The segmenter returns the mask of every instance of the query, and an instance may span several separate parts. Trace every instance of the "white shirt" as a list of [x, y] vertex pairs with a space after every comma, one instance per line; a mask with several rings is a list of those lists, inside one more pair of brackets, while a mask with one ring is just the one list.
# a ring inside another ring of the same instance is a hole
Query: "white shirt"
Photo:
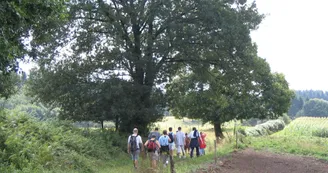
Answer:
[[200, 135], [198, 131], [197, 130], [196, 136], [195, 138], [194, 135], [194, 131], [191, 131], [188, 136], [190, 139], [196, 138], [196, 137], [200, 137]]
[[179, 130], [176, 134], [176, 144], [179, 145], [184, 145], [185, 143], [185, 136], [184, 132], [180, 131]]
[[[137, 145], [136, 145], [139, 150], [140, 148], [139, 144], [142, 143], [142, 139], [140, 135], [134, 134], [131, 135], [133, 136], [137, 136], [136, 139]], [[128, 145], [130, 142], [131, 134], [128, 139]]]

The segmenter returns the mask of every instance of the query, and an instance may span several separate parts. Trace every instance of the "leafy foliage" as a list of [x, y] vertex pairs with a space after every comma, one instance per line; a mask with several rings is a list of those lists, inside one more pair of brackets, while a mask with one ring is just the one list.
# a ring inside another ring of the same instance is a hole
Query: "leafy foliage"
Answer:
[[15, 84], [10, 76], [12, 72], [17, 72], [19, 69], [18, 64], [18, 60], [24, 60], [24, 56], [27, 55], [32, 58], [36, 58], [36, 50], [39, 45], [48, 41], [45, 35], [53, 33], [53, 27], [55, 28], [56, 24], [66, 18], [65, 13], [66, 9], [64, 5], [65, 0], [55, 0], [57, 1], [49, 0], [2, 0], [0, 3], [0, 55], [0, 97], [7, 97], [12, 93], [11, 86]]
[[[51, 39], [51, 44], [42, 45], [39, 56], [43, 57], [39, 62], [40, 68], [35, 71], [31, 88], [35, 95], [43, 102], [56, 104], [62, 108], [63, 117], [76, 120], [83, 120], [87, 119], [98, 121], [114, 119], [117, 123], [117, 128], [122, 131], [130, 131], [134, 126], [138, 126], [142, 133], [146, 132], [149, 124], [162, 118], [165, 105], [164, 94], [160, 86], [172, 78], [181, 67], [200, 64], [223, 64], [228, 66], [231, 62], [227, 57], [235, 48], [239, 54], [239, 50], [250, 46], [249, 30], [256, 29], [263, 16], [258, 14], [255, 3], [251, 5], [237, 1], [223, 1], [209, 0], [203, 1], [163, 0], [125, 1], [111, 0], [107, 1], [101, 0], [81, 0], [68, 3], [70, 15], [67, 23], [60, 25], [54, 34], [50, 35]], [[124, 88], [117, 102], [112, 93], [120, 92]], [[121, 108], [127, 105], [129, 112], [120, 112]], [[208, 48], [221, 50], [217, 52], [210, 52]], [[219, 61], [217, 58], [222, 56], [226, 58]], [[81, 109], [73, 110], [73, 108], [80, 107]], [[114, 89], [118, 85], [118, 90]], [[237, 56], [236, 60], [240, 60]]]
[[11, 74], [5, 74], [0, 71], [0, 98], [4, 98], [6, 99], [10, 97], [12, 95], [17, 92], [18, 88], [19, 80], [20, 82], [19, 78], [20, 78], [18, 74], [12, 72]]
[[[289, 90], [287, 82], [282, 74], [271, 74], [269, 66], [263, 59], [256, 57], [244, 60], [251, 62], [249, 66], [244, 64], [242, 68], [243, 72], [231, 72], [229, 76], [229, 71], [233, 66], [228, 69], [213, 69], [208, 73], [212, 75], [204, 75], [200, 76], [194, 73], [187, 74], [178, 78], [168, 86], [168, 93], [170, 97], [170, 105], [173, 109], [172, 111], [174, 115], [202, 119], [204, 123], [209, 122], [215, 125], [216, 132], [218, 136], [222, 137], [221, 124], [234, 119], [265, 118], [277, 118], [287, 111], [290, 105], [290, 100], [293, 95], [293, 91]], [[230, 78], [232, 74], [234, 77]]]
[[98, 131], [90, 132], [88, 137], [82, 135], [82, 131], [73, 127], [69, 122], [50, 121], [46, 122], [41, 122], [31, 117], [18, 112], [6, 112], [2, 111], [0, 115], [0, 128], [2, 129], [0, 132], [0, 148], [1, 172], [25, 171], [40, 172], [47, 170], [53, 170], [55, 169], [59, 171], [70, 170], [76, 170], [79, 172], [95, 172], [91, 169], [93, 164], [99, 159], [105, 160], [109, 160], [114, 153], [119, 152], [123, 152], [117, 146], [113, 146], [112, 136], [118, 136], [113, 133], [107, 133], [106, 135]]
[[24, 94], [26, 89], [22, 88], [17, 94], [11, 96], [10, 98], [6, 99], [0, 99], [0, 109], [4, 108], [5, 109], [12, 110], [18, 112], [23, 112], [29, 115], [39, 119], [43, 120], [56, 117], [58, 110], [56, 109], [51, 110], [40, 103], [33, 103], [33, 99], [29, 97]]

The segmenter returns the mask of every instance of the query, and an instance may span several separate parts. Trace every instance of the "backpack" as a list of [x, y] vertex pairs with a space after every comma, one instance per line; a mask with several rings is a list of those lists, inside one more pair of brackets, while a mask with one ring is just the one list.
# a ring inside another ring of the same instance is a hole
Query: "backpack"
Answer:
[[130, 151], [132, 151], [132, 152], [137, 150], [138, 149], [137, 144], [137, 136], [135, 136], [131, 135], [130, 138]]
[[197, 138], [199, 137], [197, 134], [198, 131], [196, 129], [193, 134], [194, 137]]
[[156, 140], [149, 140], [147, 146], [148, 152], [152, 152], [156, 150]]
[[169, 143], [173, 143], [174, 141], [173, 132], [170, 132], [168, 135], [171, 140]]

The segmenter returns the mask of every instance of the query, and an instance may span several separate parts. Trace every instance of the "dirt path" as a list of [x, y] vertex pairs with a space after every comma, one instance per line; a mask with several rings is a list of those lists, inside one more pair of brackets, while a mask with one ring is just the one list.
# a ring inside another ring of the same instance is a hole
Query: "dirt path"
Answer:
[[323, 161], [310, 157], [299, 156], [288, 154], [277, 154], [269, 152], [263, 151], [255, 151], [252, 149], [246, 149], [246, 150], [235, 152], [230, 155], [219, 160], [217, 165], [208, 165], [207, 169], [197, 171], [197, 173], [213, 172], [218, 173], [328, 173], [328, 162]]

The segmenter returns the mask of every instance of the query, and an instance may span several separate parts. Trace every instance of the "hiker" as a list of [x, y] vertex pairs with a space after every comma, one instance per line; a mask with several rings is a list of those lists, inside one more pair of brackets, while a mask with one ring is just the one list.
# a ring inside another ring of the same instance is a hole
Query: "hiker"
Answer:
[[176, 137], [177, 153], [178, 157], [181, 158], [181, 155], [180, 155], [182, 152], [183, 158], [187, 157], [185, 155], [184, 144], [185, 146], [185, 136], [184, 132], [181, 131], [181, 127], [178, 127], [178, 132], [176, 133]]
[[198, 138], [200, 137], [199, 133], [195, 127], [193, 127], [191, 133], [190, 131], [189, 138], [191, 139], [190, 144], [190, 149], [191, 147], [190, 154], [190, 158], [194, 157], [193, 156], [193, 152], [196, 147], [196, 155], [198, 158], [200, 154], [199, 151], [199, 147]]
[[155, 131], [150, 132], [148, 136], [148, 140], [149, 139], [153, 136], [151, 135], [155, 135], [156, 136], [156, 140], [158, 140], [160, 136], [161, 136], [159, 132], [159, 128], [157, 127], [156, 126]]
[[141, 151], [143, 151], [143, 146], [142, 139], [138, 133], [138, 129], [136, 128], [133, 129], [133, 134], [129, 136], [128, 141], [128, 147], [127, 151], [130, 155], [131, 154], [135, 170], [136, 169], [138, 168], [138, 160], [140, 152]]
[[151, 167], [154, 169], [156, 169], [157, 165], [157, 161], [159, 160], [159, 154], [160, 144], [156, 138], [156, 136], [157, 135], [153, 134], [150, 139], [146, 141], [144, 145], [146, 148], [148, 152], [148, 156], [150, 159], [151, 163]]
[[187, 133], [185, 133], [185, 143], [184, 148], [186, 153], [189, 154], [190, 152], [190, 138], [189, 138]]
[[159, 138], [160, 148], [160, 152], [161, 158], [163, 162], [164, 167], [166, 167], [168, 165], [169, 153], [169, 142], [172, 140], [168, 137], [166, 129], [165, 131], [164, 129], [163, 131], [163, 135]]
[[200, 151], [200, 155], [205, 155], [206, 141], [205, 140], [206, 134], [202, 132], [200, 132], [199, 145]]
[[170, 156], [173, 156], [173, 152], [175, 143], [174, 144], [175, 140], [175, 136], [172, 130], [172, 127], [169, 127], [169, 131], [168, 136], [170, 139], [169, 146], [169, 150]]

